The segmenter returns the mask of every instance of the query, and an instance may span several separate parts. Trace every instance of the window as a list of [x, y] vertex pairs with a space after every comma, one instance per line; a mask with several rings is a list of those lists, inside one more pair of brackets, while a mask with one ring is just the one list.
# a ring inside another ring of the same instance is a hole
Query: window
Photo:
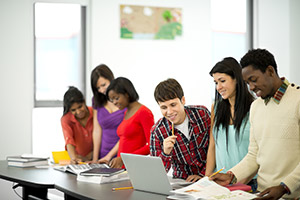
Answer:
[[212, 47], [213, 65], [217, 62], [221, 60], [225, 57], [233, 57], [239, 61], [242, 56], [252, 47], [252, 38], [251, 21], [252, 17], [251, 13], [252, 7], [251, 5], [252, 1], [250, 0], [211, 0], [211, 16], [212, 38]]
[[62, 106], [63, 95], [69, 86], [74, 85], [84, 93], [85, 93], [85, 56], [84, 52], [85, 40], [85, 32], [83, 20], [85, 14], [84, 7], [78, 4], [46, 3], [36, 3], [35, 6], [35, 62], [35, 107]]
[[[235, 58], [238, 62], [241, 58], [248, 50], [252, 48], [252, 17], [253, 19], [252, 12], [253, 4], [252, 0], [211, 0], [211, 17], [212, 39], [212, 66], [226, 57], [231, 57]], [[211, 84], [212, 94], [211, 100], [215, 99], [214, 98], [215, 90], [215, 84]]]
[[69, 86], [75, 86], [85, 94], [85, 65], [86, 61], [85, 57], [86, 45], [86, 6], [73, 0], [74, 3], [40, 3], [38, 2], [34, 4], [34, 15], [35, 61], [35, 87], [33, 117], [32, 134], [32, 153], [37, 154], [50, 155], [52, 151], [59, 151], [64, 150], [64, 140], [60, 122], [60, 119], [63, 113], [62, 105], [63, 97]]

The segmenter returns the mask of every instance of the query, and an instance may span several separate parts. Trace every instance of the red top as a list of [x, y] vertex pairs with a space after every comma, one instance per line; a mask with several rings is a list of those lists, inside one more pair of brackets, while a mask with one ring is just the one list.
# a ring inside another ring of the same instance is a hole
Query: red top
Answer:
[[123, 120], [119, 126], [117, 130], [117, 133], [120, 138], [119, 143], [118, 158], [120, 155], [120, 153], [131, 153], [135, 154], [148, 155], [150, 152], [149, 146], [150, 134], [150, 130], [151, 128], [154, 124], [154, 117], [150, 109], [149, 110], [146, 106], [142, 105], [133, 116], [126, 120], [124, 118]]
[[92, 135], [93, 129], [93, 111], [92, 107], [88, 107], [89, 113], [89, 115], [87, 123], [85, 127], [83, 127], [80, 123], [70, 111], [61, 118], [61, 123], [65, 141], [65, 150], [68, 143], [72, 145], [75, 146], [76, 154], [83, 156], [85, 156], [92, 151], [93, 147]]

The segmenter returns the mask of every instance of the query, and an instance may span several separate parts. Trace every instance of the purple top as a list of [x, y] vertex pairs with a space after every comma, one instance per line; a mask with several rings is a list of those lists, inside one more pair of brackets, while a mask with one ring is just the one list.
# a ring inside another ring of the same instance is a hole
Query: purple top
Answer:
[[124, 117], [124, 114], [126, 109], [116, 111], [112, 113], [109, 113], [107, 109], [105, 107], [101, 107], [96, 109], [97, 111], [97, 118], [100, 125], [102, 129], [102, 134], [101, 145], [99, 154], [99, 158], [101, 158], [105, 156], [115, 145], [119, 140], [119, 138], [116, 131], [119, 125], [122, 121]]

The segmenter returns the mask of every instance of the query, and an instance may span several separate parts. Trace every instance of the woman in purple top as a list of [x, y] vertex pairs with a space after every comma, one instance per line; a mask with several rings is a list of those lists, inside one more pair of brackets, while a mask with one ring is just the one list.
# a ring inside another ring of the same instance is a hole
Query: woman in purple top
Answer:
[[119, 125], [122, 121], [124, 116], [124, 110], [118, 110], [112, 113], [108, 112], [108, 110], [104, 107], [98, 107], [97, 110], [97, 119], [102, 130], [102, 132], [101, 145], [99, 158], [104, 158], [111, 150], [116, 144], [119, 140], [119, 138], [117, 134], [116, 135], [116, 131]]
[[112, 102], [108, 101], [105, 95], [106, 90], [110, 83], [114, 78], [112, 71], [105, 65], [101, 64], [94, 69], [91, 74], [91, 85], [93, 93], [93, 117], [94, 115], [93, 122], [94, 127], [93, 132], [93, 158], [92, 163], [109, 163], [109, 161], [117, 155], [119, 144], [119, 138], [116, 132], [119, 125], [123, 119], [125, 110], [119, 110]]

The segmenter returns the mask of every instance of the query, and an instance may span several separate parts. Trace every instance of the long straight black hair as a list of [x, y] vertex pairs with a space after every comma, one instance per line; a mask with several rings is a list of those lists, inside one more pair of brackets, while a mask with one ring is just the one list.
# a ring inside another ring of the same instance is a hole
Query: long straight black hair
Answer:
[[243, 79], [241, 70], [241, 66], [239, 64], [234, 58], [230, 57], [226, 57], [221, 61], [214, 66], [209, 73], [212, 77], [216, 73], [223, 73], [229, 75], [231, 78], [236, 80], [236, 95], [234, 109], [234, 119], [231, 115], [230, 104], [228, 99], [223, 99], [217, 90], [215, 90], [215, 104], [214, 102], [215, 109], [215, 113], [214, 126], [218, 131], [221, 126], [226, 129], [226, 144], [228, 147], [228, 128], [230, 123], [230, 119], [232, 118], [234, 127], [236, 131], [236, 140], [238, 140], [240, 136], [240, 132], [243, 120], [247, 115], [250, 109], [251, 103], [253, 102], [254, 98], [249, 91], [247, 85]]
[[97, 88], [97, 83], [99, 78], [102, 77], [110, 81], [111, 82], [114, 78], [113, 72], [112, 72], [108, 66], [104, 64], [101, 64], [94, 68], [91, 74], [91, 86], [93, 94], [93, 108], [101, 107], [104, 106], [107, 101], [107, 99], [106, 95], [99, 92]]

